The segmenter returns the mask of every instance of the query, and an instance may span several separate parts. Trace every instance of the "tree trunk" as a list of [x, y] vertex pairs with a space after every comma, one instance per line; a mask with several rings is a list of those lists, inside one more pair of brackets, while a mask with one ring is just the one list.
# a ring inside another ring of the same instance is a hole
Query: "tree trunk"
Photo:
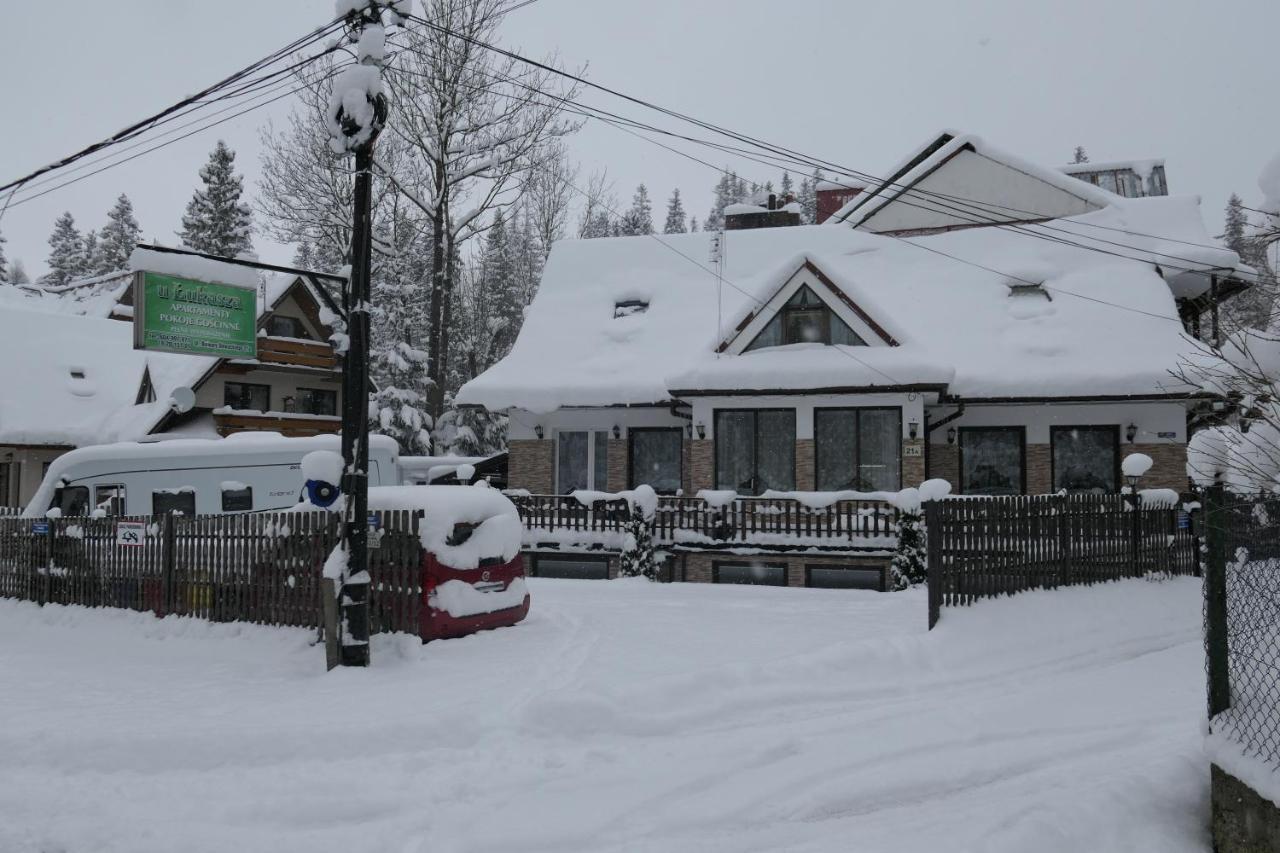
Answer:
[[435, 420], [443, 413], [444, 373], [444, 361], [442, 341], [448, 272], [446, 268], [446, 219], [449, 201], [443, 162], [436, 164], [437, 180], [436, 186], [440, 188], [432, 219], [432, 277], [428, 337], [429, 375], [433, 383], [429, 391], [429, 412]]

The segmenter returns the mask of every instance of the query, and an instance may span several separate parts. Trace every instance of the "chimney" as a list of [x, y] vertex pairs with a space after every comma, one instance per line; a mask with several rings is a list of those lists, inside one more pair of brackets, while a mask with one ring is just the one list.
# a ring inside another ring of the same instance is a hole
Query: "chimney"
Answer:
[[816, 205], [816, 222], [820, 224], [824, 222], [864, 191], [866, 183], [850, 178], [838, 182], [834, 181], [820, 181], [815, 185]]
[[759, 199], [763, 204], [734, 204], [726, 206], [724, 213], [724, 230], [745, 230], [761, 228], [793, 226], [802, 224], [800, 207], [791, 195], [781, 198], [771, 193], [765, 198]]

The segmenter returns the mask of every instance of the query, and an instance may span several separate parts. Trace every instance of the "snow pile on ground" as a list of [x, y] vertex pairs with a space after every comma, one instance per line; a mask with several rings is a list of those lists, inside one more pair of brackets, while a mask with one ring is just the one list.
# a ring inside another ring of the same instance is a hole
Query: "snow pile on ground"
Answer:
[[530, 579], [539, 606], [517, 627], [422, 646], [410, 638], [375, 637], [371, 670], [324, 672], [323, 652], [309, 632], [0, 601], [0, 682], [14, 686], [0, 705], [0, 849], [7, 851], [326, 853], [509, 851], [800, 851], [1043, 853], [1208, 853], [1208, 769], [1201, 728], [1204, 706], [1199, 583], [1132, 581], [1024, 595], [945, 611], [936, 631], [925, 633], [925, 594]]

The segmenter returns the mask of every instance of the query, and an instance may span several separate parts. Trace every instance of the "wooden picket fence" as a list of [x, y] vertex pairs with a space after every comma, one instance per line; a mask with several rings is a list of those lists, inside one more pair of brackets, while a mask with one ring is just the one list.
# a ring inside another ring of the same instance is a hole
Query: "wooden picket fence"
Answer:
[[967, 605], [977, 600], [1032, 589], [1094, 583], [1155, 573], [1182, 575], [1199, 573], [1199, 547], [1186, 514], [1166, 504], [1133, 506], [1127, 496], [1118, 494], [1057, 495], [953, 498], [926, 503], [925, 514], [928, 543], [929, 627], [936, 625], [942, 606]]
[[[120, 608], [219, 621], [316, 628], [322, 624], [321, 576], [324, 562], [339, 539], [339, 522], [333, 513], [238, 514], [188, 517], [72, 518], [41, 520], [0, 517], [0, 596], [44, 603]], [[417, 531], [422, 512], [377, 512], [381, 546], [370, 551], [372, 631], [418, 633], [422, 594], [423, 553]], [[144, 533], [138, 545], [117, 545], [117, 523], [123, 521], [144, 523]]]

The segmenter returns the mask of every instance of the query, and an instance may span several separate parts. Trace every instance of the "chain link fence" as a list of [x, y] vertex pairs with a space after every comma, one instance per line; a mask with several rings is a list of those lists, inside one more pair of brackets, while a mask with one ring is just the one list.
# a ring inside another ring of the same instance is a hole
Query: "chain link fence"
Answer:
[[1280, 770], [1280, 499], [1269, 497], [1241, 499], [1216, 487], [1206, 492], [1205, 508], [1206, 575], [1205, 584], [1205, 629], [1210, 724], [1213, 731], [1239, 744], [1245, 750]]

